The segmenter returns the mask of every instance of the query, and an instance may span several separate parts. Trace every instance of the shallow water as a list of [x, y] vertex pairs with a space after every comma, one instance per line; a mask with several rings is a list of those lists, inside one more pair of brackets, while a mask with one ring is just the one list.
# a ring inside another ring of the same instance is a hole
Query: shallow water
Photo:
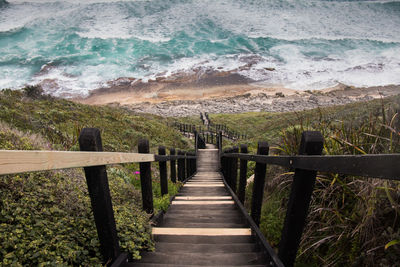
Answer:
[[18, 88], [26, 84], [35, 84], [47, 81], [45, 89], [55, 95], [67, 96], [86, 95], [89, 91], [102, 86], [108, 81], [123, 77], [132, 77], [146, 80], [161, 76], [168, 76], [181, 72], [205, 71], [211, 69], [234, 70], [240, 74], [267, 85], [280, 84], [293, 89], [317, 89], [329, 87], [341, 83], [357, 86], [368, 86], [400, 84], [400, 1], [345, 1], [289, 0], [219, 0], [185, 1], [181, 0], [125, 1], [80, 1], [76, 0], [62, 1], [30, 1], [18, 0], [5, 2], [0, 0], [0, 88]]

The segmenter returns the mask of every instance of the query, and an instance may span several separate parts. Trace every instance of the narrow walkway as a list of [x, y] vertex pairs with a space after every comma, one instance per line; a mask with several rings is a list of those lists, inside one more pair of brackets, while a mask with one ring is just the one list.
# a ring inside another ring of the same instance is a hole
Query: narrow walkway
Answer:
[[223, 183], [218, 164], [218, 149], [200, 149], [198, 152], [197, 173], [191, 180], [187, 182], [173, 201], [160, 226], [153, 228], [153, 233], [156, 243], [156, 251], [144, 253], [141, 260], [135, 263], [126, 265], [144, 267], [193, 266], [265, 266], [266, 258], [256, 244], [245, 219], [237, 208]]

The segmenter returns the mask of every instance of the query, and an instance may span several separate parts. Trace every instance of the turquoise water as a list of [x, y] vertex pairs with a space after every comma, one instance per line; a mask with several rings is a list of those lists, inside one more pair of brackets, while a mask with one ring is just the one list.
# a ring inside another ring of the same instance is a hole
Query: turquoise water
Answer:
[[[182, 72], [206, 71], [210, 69], [234, 70], [243, 75], [266, 85], [278, 84], [295, 89], [317, 89], [329, 87], [341, 83], [357, 86], [400, 84], [400, 1], [339, 1], [295, 0], [219, 0], [185, 1], [181, 0], [127, 1], [71, 1], [5, 1], [0, 0], [0, 88], [18, 88], [27, 84], [43, 84], [46, 90], [54, 95], [65, 96], [85, 95], [90, 91], [120, 77], [131, 77], [146, 80], [161, 76], [167, 76]], [[275, 71], [265, 70], [274, 67]]]

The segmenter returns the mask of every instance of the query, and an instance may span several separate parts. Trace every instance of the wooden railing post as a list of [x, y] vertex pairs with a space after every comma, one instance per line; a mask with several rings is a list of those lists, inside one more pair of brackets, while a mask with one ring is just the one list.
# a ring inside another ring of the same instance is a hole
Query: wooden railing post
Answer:
[[[242, 204], [244, 203], [245, 199], [245, 193], [247, 182], [247, 164], [248, 164], [247, 160], [241, 159], [240, 162], [239, 186], [238, 191], [238, 197]], [[246, 144], [242, 144], [240, 147], [240, 153], [248, 153], [248, 148]]]
[[[282, 232], [278, 255], [285, 266], [293, 266], [301, 239], [302, 234], [305, 224], [311, 198], [315, 182], [317, 172], [308, 170], [296, 169], [295, 172], [291, 189], [284, 225]], [[323, 137], [320, 132], [312, 131], [303, 132], [299, 152], [300, 155], [321, 155], [323, 147]]]
[[[141, 190], [142, 194], [143, 210], [147, 212], [146, 213], [150, 214], [153, 213], [153, 195], [152, 191], [151, 168], [151, 163], [149, 162], [142, 162], [140, 163], [139, 164], [140, 168]], [[141, 153], [149, 153], [149, 141], [145, 139], [140, 139], [138, 145], [138, 152]]]
[[[194, 173], [198, 172], [197, 171], [197, 158], [195, 158], [193, 159]], [[192, 154], [195, 156], [197, 156], [197, 153], [195, 152]]]
[[[186, 180], [187, 176], [187, 160], [185, 157], [183, 160], [183, 179], [182, 181]], [[186, 157], [187, 156], [187, 152], [184, 151], [183, 150], [182, 155]]]
[[190, 152], [186, 152], [185, 154], [186, 158], [185, 160], [186, 172], [185, 178], [186, 178], [190, 177], [191, 173], [190, 175], [191, 170], [190, 159], [189, 161], [188, 156], [190, 156]]
[[[233, 192], [236, 192], [237, 184], [238, 166], [238, 159], [236, 158], [230, 158], [231, 162], [231, 172], [230, 170], [231, 175], [230, 179], [231, 183], [230, 186]], [[238, 153], [239, 151], [238, 147], [236, 146], [234, 146], [231, 151], [233, 151], [230, 153]]]
[[197, 153], [198, 147], [198, 133], [195, 129], [194, 134], [194, 142], [195, 150]]
[[222, 138], [222, 131], [219, 131], [218, 134], [218, 140], [217, 142], [219, 151], [221, 151], [223, 146], [222, 141], [223, 143]]
[[[231, 181], [232, 175], [232, 168], [233, 162], [232, 158], [226, 157], [225, 160], [225, 168], [226, 166], [225, 173], [225, 179], [229, 186], [232, 187], [232, 179]], [[226, 152], [227, 154], [232, 153], [233, 149], [231, 146], [230, 148], [226, 149]]]
[[[170, 171], [171, 181], [174, 183], [176, 183], [176, 162], [175, 160], [171, 160], [170, 163]], [[170, 155], [172, 156], [176, 154], [175, 150], [176, 149], [172, 148], [170, 150]]]
[[[94, 216], [97, 232], [100, 243], [100, 250], [103, 257], [103, 263], [110, 263], [118, 257], [120, 253], [120, 248], [116, 228], [115, 221], [110, 194], [106, 166], [102, 166], [86, 167], [84, 168], [92, 209]], [[103, 151], [101, 137], [99, 129], [93, 128], [84, 128], [81, 132], [79, 138], [80, 151], [97, 151], [95, 152]]]
[[[178, 159], [178, 181], [183, 181], [184, 179], [184, 159]], [[183, 152], [179, 150], [178, 151], [177, 155], [182, 156], [183, 154]]]
[[[224, 177], [226, 177], [227, 173], [227, 158], [224, 156], [222, 156], [221, 159], [221, 171]], [[221, 152], [224, 153], [228, 153], [228, 150], [230, 149], [225, 149]]]
[[[190, 176], [192, 176], [195, 172], [195, 163], [194, 159], [188, 159], [190, 168], [189, 175]], [[195, 156], [195, 153], [194, 152], [190, 152], [189, 155], [190, 156]]]
[[[191, 175], [194, 175], [196, 171], [195, 168], [196, 170], [196, 160], [194, 157], [192, 160], [191, 158], [192, 171]], [[196, 156], [195, 152], [192, 152], [191, 154], [192, 156]]]
[[[160, 178], [161, 194], [162, 196], [168, 194], [168, 189], [167, 170], [167, 165], [166, 161], [160, 161], [159, 164]], [[159, 146], [158, 151], [159, 155], [166, 155], [166, 150], [164, 146]]]
[[[263, 197], [265, 180], [266, 172], [266, 163], [256, 163], [255, 170], [254, 178], [253, 191], [251, 207], [251, 216], [256, 224], [258, 227], [260, 223], [261, 212]], [[261, 140], [258, 144], [257, 155], [268, 155], [269, 151], [269, 146], [267, 142], [261, 142]]]

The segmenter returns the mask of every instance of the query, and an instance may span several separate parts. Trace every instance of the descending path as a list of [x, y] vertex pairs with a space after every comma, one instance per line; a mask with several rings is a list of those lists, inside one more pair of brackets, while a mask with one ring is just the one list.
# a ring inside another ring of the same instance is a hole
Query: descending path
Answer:
[[159, 226], [152, 229], [156, 245], [156, 252], [147, 252], [142, 255], [142, 259], [135, 263], [129, 263], [125, 266], [149, 267], [188, 266], [265, 266], [266, 259], [265, 255], [257, 246], [244, 217], [239, 211], [224, 185], [219, 169], [218, 149], [209, 148], [209, 144], [207, 149], [198, 149], [197, 174], [184, 185], [180, 192], [175, 198]]

